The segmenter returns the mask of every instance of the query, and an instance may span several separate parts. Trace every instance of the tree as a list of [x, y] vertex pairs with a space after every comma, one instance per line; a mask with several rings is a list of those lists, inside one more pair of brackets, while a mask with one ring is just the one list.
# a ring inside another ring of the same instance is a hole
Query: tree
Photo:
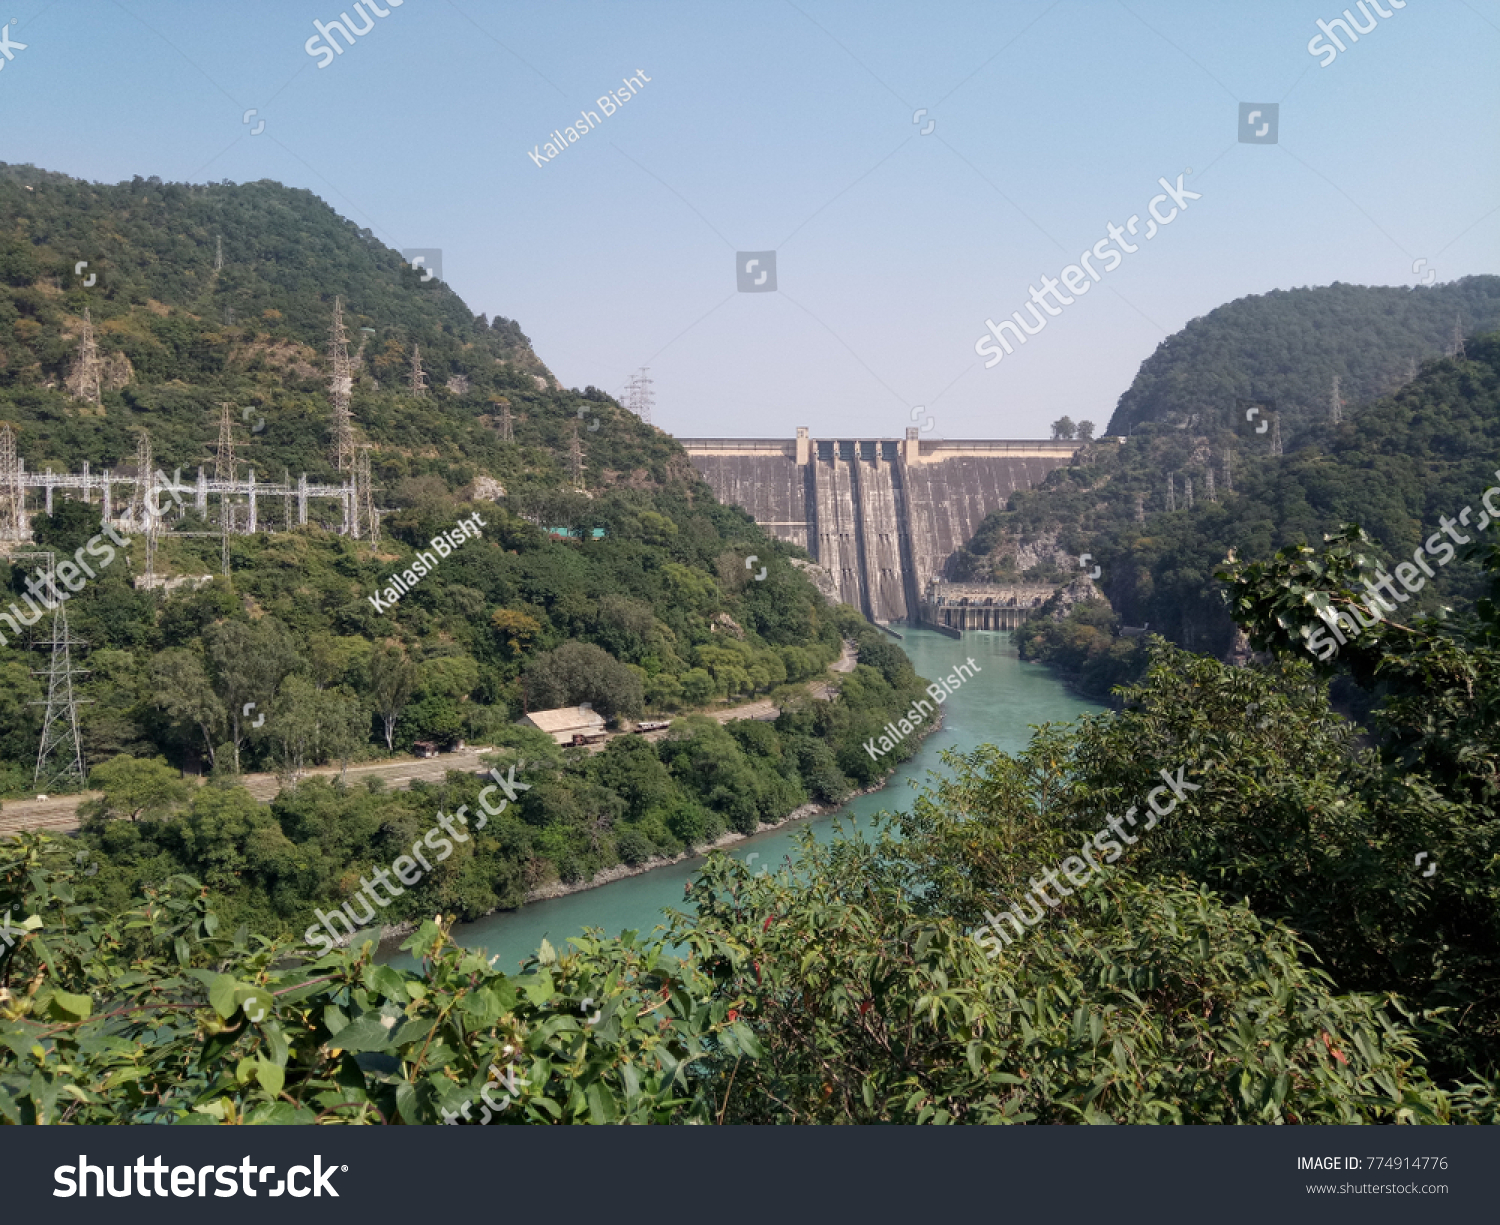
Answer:
[[707, 704], [715, 694], [714, 678], [702, 667], [695, 667], [682, 674], [680, 686], [683, 700], [689, 707], [698, 707]]
[[1086, 420], [1082, 420], [1077, 423], [1076, 434], [1078, 439], [1084, 441], [1090, 441], [1094, 438], [1095, 425], [1092, 421]]
[[1051, 427], [1053, 439], [1071, 440], [1075, 437], [1076, 427], [1070, 417], [1065, 416], [1052, 423]]
[[359, 637], [339, 637], [321, 632], [308, 639], [306, 651], [309, 676], [318, 689], [324, 689], [353, 677], [357, 677], [368, 669], [368, 660], [371, 653], [371, 644]]
[[340, 760], [346, 773], [350, 757], [367, 740], [368, 714], [356, 694], [345, 686], [320, 690], [302, 676], [292, 675], [283, 681], [264, 736], [272, 743], [278, 774], [295, 782], [310, 764]]
[[385, 739], [388, 751], [394, 751], [394, 733], [397, 722], [412, 697], [416, 681], [416, 668], [400, 647], [383, 647], [372, 653], [368, 667], [368, 690], [376, 711], [382, 719]]
[[153, 703], [177, 724], [190, 724], [201, 732], [210, 765], [217, 765], [216, 755], [220, 737], [227, 725], [227, 714], [224, 704], [214, 692], [200, 655], [186, 648], [170, 648], [156, 657], [152, 664]]
[[[208, 628], [203, 637], [210, 678], [227, 721], [229, 742], [232, 747], [234, 773], [240, 773], [240, 751], [251, 725], [262, 719], [264, 710], [274, 698], [282, 681], [300, 662], [290, 634], [278, 620], [268, 616], [256, 622], [220, 622]], [[259, 706], [263, 714], [251, 714]]]
[[73, 554], [101, 531], [101, 521], [98, 507], [79, 501], [62, 498], [51, 515], [37, 515], [32, 519], [34, 541], [38, 547], [56, 550], [60, 561]]
[[643, 707], [643, 688], [639, 674], [596, 645], [569, 641], [554, 651], [537, 656], [526, 669], [525, 683], [529, 706], [542, 709], [576, 705], [588, 701], [605, 718], [638, 715]]
[[[659, 941], [602, 938], [559, 954], [546, 942], [520, 975], [500, 973], [481, 951], [458, 948], [448, 935], [453, 921], [425, 919], [404, 946], [422, 969], [373, 969], [370, 942], [345, 951], [321, 935], [323, 955], [220, 925], [215, 898], [197, 879], [176, 875], [116, 909], [77, 900], [88, 880], [67, 849], [48, 837], [28, 834], [0, 846], [0, 893], [26, 917], [0, 945], [0, 983], [12, 987], [0, 1019], [0, 1121], [11, 1124], [246, 1123], [264, 1124], [713, 1123], [716, 1107], [689, 1072], [711, 1059], [754, 1059], [760, 1050], [752, 1031], [704, 971]], [[263, 805], [205, 788], [191, 837], [203, 844], [215, 882], [234, 882], [251, 861], [246, 845], [279, 844]], [[516, 1069], [513, 1093], [496, 1085], [496, 1060]], [[353, 1058], [355, 1049], [394, 1072], [364, 1072]], [[596, 1004], [596, 1026], [580, 1001]]]
[[143, 816], [158, 818], [167, 816], [175, 806], [184, 803], [190, 798], [191, 788], [167, 762], [161, 758], [139, 759], [119, 755], [94, 767], [89, 774], [89, 786], [104, 793], [102, 798], [87, 805], [86, 817], [98, 819], [128, 816], [133, 823]]
[[491, 616], [491, 624], [497, 635], [506, 645], [512, 659], [519, 658], [542, 630], [542, 624], [528, 613], [512, 609], [502, 608], [494, 611]]

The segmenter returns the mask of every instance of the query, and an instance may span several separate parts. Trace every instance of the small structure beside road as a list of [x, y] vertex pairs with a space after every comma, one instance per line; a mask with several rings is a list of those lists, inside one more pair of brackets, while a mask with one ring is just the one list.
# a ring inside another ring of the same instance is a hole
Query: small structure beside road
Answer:
[[531, 727], [551, 735], [555, 743], [562, 746], [590, 743], [606, 734], [604, 718], [587, 705], [527, 713], [518, 724]]

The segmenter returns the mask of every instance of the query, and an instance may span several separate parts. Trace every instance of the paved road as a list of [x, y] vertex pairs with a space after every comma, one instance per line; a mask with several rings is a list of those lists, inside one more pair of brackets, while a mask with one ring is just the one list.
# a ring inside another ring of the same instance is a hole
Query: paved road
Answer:
[[[450, 770], [478, 771], [484, 768], [478, 754], [491, 751], [489, 747], [476, 746], [426, 759], [407, 759], [352, 766], [347, 773], [351, 783], [366, 777], [381, 777], [392, 789], [405, 789], [414, 781], [441, 781]], [[0, 837], [26, 831], [68, 832], [79, 827], [77, 808], [86, 801], [101, 797], [100, 791], [41, 800], [29, 799], [0, 802]], [[721, 724], [740, 719], [775, 720], [780, 710], [768, 700], [764, 699], [707, 713]], [[268, 801], [274, 798], [281, 786], [274, 773], [243, 775], [241, 783], [256, 799]], [[840, 658], [829, 667], [833, 673], [852, 672], [857, 659], [853, 645], [846, 640]], [[837, 689], [829, 682], [813, 686], [814, 696], [830, 700]], [[334, 777], [340, 773], [336, 767], [309, 770], [306, 776]], [[643, 734], [654, 741], [665, 735], [665, 730]], [[603, 750], [607, 741], [590, 746], [591, 753]], [[630, 734], [615, 732], [607, 738]]]
[[[366, 777], [382, 777], [394, 789], [404, 789], [414, 781], [441, 781], [449, 770], [478, 771], [483, 767], [478, 754], [492, 750], [485, 746], [445, 753], [431, 759], [406, 759], [351, 766], [348, 773], [350, 783]], [[69, 831], [78, 828], [77, 808], [85, 801], [100, 798], [101, 792], [91, 792], [41, 801], [33, 799], [7, 801], [0, 805], [0, 837], [26, 830]], [[243, 775], [241, 783], [255, 798], [268, 801], [279, 792], [280, 783], [273, 773]], [[307, 776], [337, 777], [339, 770], [335, 767], [309, 770]]]

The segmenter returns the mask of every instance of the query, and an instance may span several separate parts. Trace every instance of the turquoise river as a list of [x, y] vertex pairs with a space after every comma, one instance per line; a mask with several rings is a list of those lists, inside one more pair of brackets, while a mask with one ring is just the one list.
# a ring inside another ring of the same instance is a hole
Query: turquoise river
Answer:
[[[902, 629], [903, 645], [919, 674], [930, 679], [948, 675], [956, 665], [971, 659], [980, 669], [943, 704], [943, 727], [923, 741], [917, 754], [896, 771], [881, 790], [856, 798], [836, 812], [790, 823], [729, 846], [726, 851], [740, 860], [756, 854], [756, 866], [776, 865], [795, 850], [794, 837], [809, 828], [821, 839], [830, 836], [836, 819], [863, 825], [877, 812], [904, 809], [931, 772], [946, 773], [939, 758], [944, 749], [965, 751], [986, 742], [1008, 751], [1018, 750], [1029, 740], [1031, 724], [1072, 720], [1099, 707], [1072, 694], [1043, 665], [1020, 662], [1009, 632], [967, 633], [960, 641], [926, 630]], [[498, 913], [454, 929], [458, 942], [499, 956], [498, 968], [511, 970], [538, 948], [543, 937], [559, 948], [586, 927], [599, 927], [612, 934], [631, 929], [646, 933], [663, 921], [662, 908], [682, 906], [685, 884], [704, 862], [696, 857], [560, 898], [531, 903], [518, 910]], [[409, 955], [396, 953], [392, 964], [412, 966]]]

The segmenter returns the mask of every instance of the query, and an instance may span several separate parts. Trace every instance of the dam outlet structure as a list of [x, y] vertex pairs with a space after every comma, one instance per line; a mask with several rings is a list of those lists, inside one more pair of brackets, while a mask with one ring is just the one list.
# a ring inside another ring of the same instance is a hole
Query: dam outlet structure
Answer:
[[819, 439], [800, 426], [794, 439], [678, 439], [696, 469], [721, 502], [742, 507], [767, 532], [806, 551], [831, 576], [840, 597], [876, 623], [930, 624], [959, 630], [1015, 628], [1024, 610], [1038, 606], [1037, 589], [966, 584], [963, 595], [941, 593], [955, 553], [967, 543], [988, 513], [1004, 507], [1012, 493], [1035, 486], [1056, 468], [1067, 466], [1083, 443], [1069, 440], [922, 440], [916, 427], [908, 427], [902, 439]]

